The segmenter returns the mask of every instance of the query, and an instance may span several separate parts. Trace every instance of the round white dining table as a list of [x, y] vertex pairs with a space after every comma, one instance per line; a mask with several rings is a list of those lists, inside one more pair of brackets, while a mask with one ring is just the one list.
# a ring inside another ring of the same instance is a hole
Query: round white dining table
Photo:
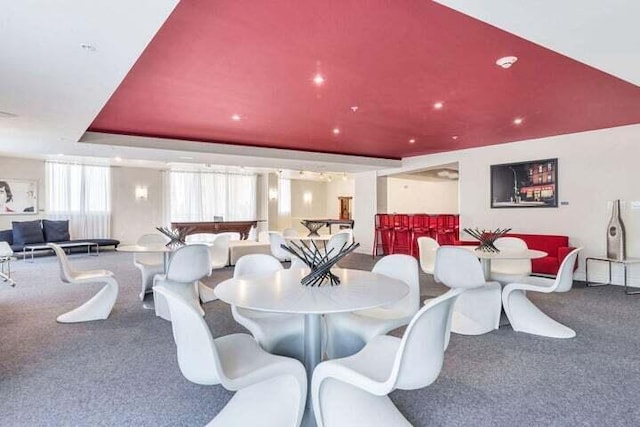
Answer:
[[[304, 363], [310, 384], [314, 368], [321, 360], [321, 314], [348, 312], [377, 307], [395, 302], [408, 295], [409, 289], [405, 282], [367, 271], [335, 268], [331, 271], [340, 278], [340, 284], [336, 286], [325, 285], [312, 287], [301, 285], [301, 279], [310, 272], [308, 268], [293, 268], [279, 271], [273, 274], [229, 279], [218, 284], [214, 291], [217, 297], [228, 304], [243, 308], [267, 312], [298, 314], [304, 314]], [[313, 420], [310, 399], [308, 399], [307, 410], [310, 415], [305, 417], [309, 422], [309, 417]]]
[[491, 261], [495, 259], [498, 260], [511, 260], [536, 259], [545, 257], [549, 254], [543, 251], [530, 249], [522, 250], [516, 250], [514, 249], [510, 250], [504, 249], [499, 252], [491, 252], [479, 250], [473, 246], [460, 246], [473, 252], [481, 261], [483, 269], [484, 276], [486, 280], [491, 280]]

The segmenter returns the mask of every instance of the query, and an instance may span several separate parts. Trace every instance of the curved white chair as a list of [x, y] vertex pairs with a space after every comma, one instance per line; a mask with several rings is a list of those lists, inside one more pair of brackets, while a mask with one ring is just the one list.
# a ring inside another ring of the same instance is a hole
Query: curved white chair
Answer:
[[573, 267], [579, 252], [582, 248], [577, 248], [570, 252], [562, 262], [555, 280], [539, 277], [529, 277], [526, 283], [512, 283], [506, 286], [501, 294], [505, 311], [514, 331], [554, 338], [572, 338], [576, 335], [575, 331], [551, 318], [535, 306], [527, 297], [526, 291], [547, 293], [556, 292], [568, 292], [573, 286]]
[[[532, 271], [531, 259], [515, 259], [511, 260], [503, 259], [495, 259], [491, 261], [491, 280], [496, 281], [504, 285], [510, 283], [515, 282], [526, 281], [526, 278], [531, 275]], [[494, 246], [502, 252], [520, 252], [528, 249], [526, 242], [520, 238], [512, 237], [502, 237], [495, 240]]]
[[47, 246], [53, 249], [59, 261], [60, 271], [60, 278], [63, 283], [74, 284], [99, 283], [105, 283], [105, 285], [99, 292], [86, 302], [79, 307], [57, 317], [57, 321], [61, 323], [73, 323], [107, 319], [110, 314], [118, 295], [118, 284], [111, 271], [103, 270], [76, 271], [71, 268], [65, 253], [61, 247], [53, 243], [49, 243]]
[[282, 236], [285, 237], [299, 237], [299, 235], [298, 231], [293, 228], [285, 228], [282, 233]]
[[180, 247], [172, 254], [167, 270], [166, 274], [157, 274], [154, 278], [153, 284], [155, 312], [157, 316], [169, 321], [171, 321], [170, 311], [165, 299], [162, 295], [158, 293], [158, 289], [169, 288], [174, 292], [180, 295], [185, 301], [189, 301], [192, 306], [203, 316], [204, 311], [200, 305], [199, 296], [199, 280], [211, 274], [209, 251], [208, 246], [204, 244], [191, 244]]
[[[218, 234], [208, 233], [198, 233], [187, 236], [187, 244], [205, 244], [208, 246], [211, 266], [211, 270], [220, 269], [226, 267], [229, 262], [229, 243], [232, 235], [237, 233], [222, 233]], [[207, 286], [199, 280], [198, 285], [198, 291], [201, 302], [205, 303], [217, 300], [213, 289]]]
[[280, 233], [274, 232], [269, 232], [269, 241], [272, 255], [276, 258], [281, 261], [291, 261], [291, 256], [288, 252], [281, 248], [281, 244], [282, 245], [286, 243], [283, 237]]
[[213, 426], [250, 426], [254, 425], [280, 427], [296, 426], [300, 424], [304, 410], [307, 390], [306, 372], [302, 364], [292, 359], [268, 354], [261, 349], [253, 338], [247, 334], [234, 334], [214, 339], [205, 321], [191, 303], [168, 287], [163, 287], [155, 290], [167, 302], [172, 320], [172, 328], [177, 350], [179, 368], [186, 379], [197, 384], [208, 385], [220, 384], [226, 389], [237, 392], [223, 409], [208, 425]]
[[424, 273], [434, 275], [435, 262], [436, 254], [437, 250], [440, 246], [436, 240], [432, 238], [428, 237], [419, 237], [417, 240], [419, 252], [419, 261], [421, 269]]
[[409, 288], [409, 294], [399, 301], [391, 305], [348, 313], [338, 313], [325, 316], [327, 327], [327, 353], [330, 358], [350, 356], [358, 351], [375, 336], [383, 335], [399, 327], [407, 324], [419, 309], [420, 303], [419, 276], [417, 260], [409, 255], [399, 254], [384, 256], [375, 265], [372, 272], [405, 282]]
[[[153, 279], [156, 274], [160, 274], [164, 272], [164, 254], [160, 253], [135, 253], [133, 262], [134, 266], [140, 270], [142, 278], [141, 279], [142, 286], [139, 296], [141, 300], [144, 300], [146, 294], [151, 292], [151, 289], [153, 285]], [[142, 235], [137, 241], [137, 245], [143, 246], [152, 245], [163, 245], [167, 243], [167, 239], [163, 235], [155, 233]]]
[[335, 256], [342, 248], [348, 246], [352, 237], [351, 233], [345, 232], [338, 232], [331, 237], [326, 244], [326, 250], [328, 254], [331, 250], [331, 256]]
[[[304, 333], [304, 315], [269, 313], [232, 306], [232, 315], [237, 322], [249, 330], [261, 347], [269, 353], [293, 357], [299, 360], [303, 360], [304, 345], [303, 341]], [[240, 278], [247, 276], [268, 275], [283, 269], [282, 264], [274, 257], [264, 254], [252, 254], [241, 257], [236, 264], [234, 271], [234, 278]]]
[[360, 352], [350, 357], [322, 362], [314, 370], [311, 387], [312, 399], [316, 420], [318, 427], [379, 426], [412, 426], [394, 405], [387, 395], [395, 389], [412, 390], [428, 386], [437, 379], [443, 364], [448, 321], [455, 300], [465, 290], [461, 289], [452, 289], [443, 295], [429, 301], [411, 320], [402, 338], [385, 335], [373, 337]]
[[471, 288], [458, 298], [455, 304], [451, 321], [451, 331], [462, 335], [479, 335], [498, 329], [501, 311], [501, 285], [496, 282], [486, 282], [480, 262], [472, 252], [461, 248], [444, 246], [437, 250], [434, 274], [434, 278], [441, 283], [451, 288]]

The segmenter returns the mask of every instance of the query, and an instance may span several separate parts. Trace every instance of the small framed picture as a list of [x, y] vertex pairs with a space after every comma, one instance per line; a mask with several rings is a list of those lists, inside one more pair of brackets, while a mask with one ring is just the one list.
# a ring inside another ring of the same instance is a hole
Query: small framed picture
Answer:
[[38, 208], [37, 195], [38, 182], [35, 180], [24, 180], [0, 178], [0, 215], [33, 214], [37, 213]]

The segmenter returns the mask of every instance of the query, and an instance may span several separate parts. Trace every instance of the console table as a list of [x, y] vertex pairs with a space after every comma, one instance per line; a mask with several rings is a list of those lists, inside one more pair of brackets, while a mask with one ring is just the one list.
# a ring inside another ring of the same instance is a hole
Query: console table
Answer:
[[[591, 287], [605, 286], [611, 284], [611, 263], [617, 263], [623, 265], [623, 282], [625, 294], [628, 295], [640, 294], [640, 290], [632, 291], [628, 291], [627, 280], [627, 266], [633, 264], [640, 264], [640, 258], [628, 258], [623, 260], [619, 260], [605, 257], [587, 257], [585, 263], [585, 276], [586, 286]], [[593, 261], [606, 262], [608, 266], [608, 279], [607, 283], [594, 283], [589, 281], [589, 261]]]
[[329, 232], [331, 235], [331, 225], [345, 225], [349, 227], [349, 228], [353, 228], [354, 224], [354, 220], [327, 219], [305, 219], [300, 222], [309, 230], [308, 236], [318, 236], [318, 230], [325, 226], [329, 227]]
[[253, 221], [225, 221], [203, 222], [172, 222], [171, 225], [172, 229], [182, 231], [186, 231], [186, 235], [200, 233], [211, 233], [234, 232], [240, 233], [241, 239], [246, 240], [252, 227], [257, 227], [258, 220]]

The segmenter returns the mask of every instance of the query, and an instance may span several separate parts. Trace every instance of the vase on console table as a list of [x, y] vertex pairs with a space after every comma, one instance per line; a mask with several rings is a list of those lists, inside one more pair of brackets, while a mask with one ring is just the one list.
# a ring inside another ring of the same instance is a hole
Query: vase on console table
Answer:
[[618, 260], [622, 260], [626, 259], [625, 240], [625, 231], [623, 223], [620, 217], [620, 200], [613, 201], [612, 212], [607, 228], [607, 258]]

